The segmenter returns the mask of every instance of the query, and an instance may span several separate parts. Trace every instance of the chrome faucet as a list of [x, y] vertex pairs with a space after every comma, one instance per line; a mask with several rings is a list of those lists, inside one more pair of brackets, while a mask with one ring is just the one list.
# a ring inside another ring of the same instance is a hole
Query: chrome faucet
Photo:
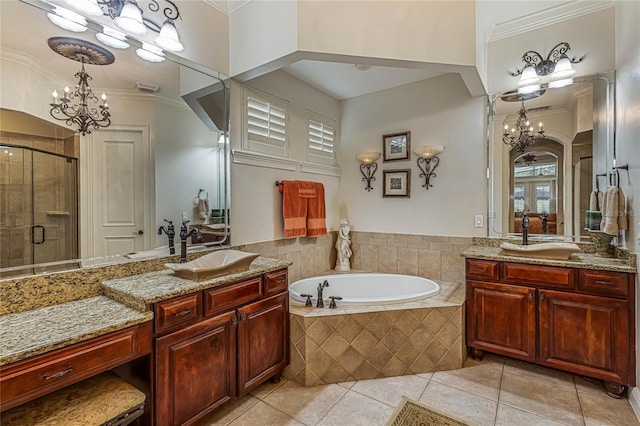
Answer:
[[164, 219], [164, 221], [168, 223], [168, 227], [162, 226], [160, 226], [158, 230], [158, 235], [162, 235], [163, 231], [167, 236], [168, 238], [170, 255], [174, 255], [175, 253], [174, 241], [175, 233], [175, 229], [173, 224], [171, 220]]
[[523, 213], [522, 226], [522, 245], [528, 245], [528, 234], [529, 218], [526, 212]]
[[329, 283], [326, 279], [323, 283], [319, 283], [318, 286], [317, 290], [318, 296], [316, 308], [324, 308], [323, 297], [323, 290], [325, 287], [329, 287]]
[[192, 228], [189, 232], [187, 226], [188, 220], [183, 220], [180, 233], [181, 243], [181, 250], [179, 263], [186, 263], [187, 259], [186, 260], [187, 244], [187, 238], [195, 234], [198, 241], [202, 240], [202, 236], [198, 228]]

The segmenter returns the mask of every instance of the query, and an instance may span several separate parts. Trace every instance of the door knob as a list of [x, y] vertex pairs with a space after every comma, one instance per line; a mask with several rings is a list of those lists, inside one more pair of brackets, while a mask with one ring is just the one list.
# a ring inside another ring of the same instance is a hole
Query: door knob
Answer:
[[137, 231], [138, 235], [143, 235], [144, 233], [144, 231], [143, 230], [139, 230]]

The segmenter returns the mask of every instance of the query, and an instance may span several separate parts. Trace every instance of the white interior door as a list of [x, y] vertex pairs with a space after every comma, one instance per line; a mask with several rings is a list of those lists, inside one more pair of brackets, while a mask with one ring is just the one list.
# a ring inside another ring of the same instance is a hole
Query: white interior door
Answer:
[[90, 233], [86, 241], [91, 252], [85, 254], [91, 257], [107, 256], [144, 250], [149, 237], [148, 224], [150, 197], [148, 173], [149, 157], [149, 149], [148, 132], [144, 129], [110, 129], [95, 131], [89, 141], [88, 156], [91, 167], [87, 184], [90, 191], [87, 219]]

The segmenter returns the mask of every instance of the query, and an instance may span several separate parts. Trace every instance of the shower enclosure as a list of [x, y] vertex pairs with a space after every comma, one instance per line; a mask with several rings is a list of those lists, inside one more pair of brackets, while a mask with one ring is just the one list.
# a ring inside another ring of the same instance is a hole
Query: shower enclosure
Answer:
[[[28, 147], [8, 145], [0, 145], [0, 267], [3, 271], [0, 278], [56, 270], [58, 261], [68, 268], [69, 264], [63, 261], [78, 258], [78, 170], [77, 159]], [[18, 268], [24, 265], [35, 265], [29, 268]], [[47, 266], [37, 266], [46, 262]]]

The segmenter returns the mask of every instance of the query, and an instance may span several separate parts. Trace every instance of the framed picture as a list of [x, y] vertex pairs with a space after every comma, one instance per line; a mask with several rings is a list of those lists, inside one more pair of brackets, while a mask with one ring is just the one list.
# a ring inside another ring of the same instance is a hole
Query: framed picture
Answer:
[[405, 132], [383, 135], [383, 162], [409, 160], [411, 151], [410, 144], [410, 131]]
[[393, 170], [383, 171], [383, 179], [384, 183], [383, 188], [383, 197], [403, 197], [410, 198], [410, 182], [411, 172], [410, 168], [405, 170]]

